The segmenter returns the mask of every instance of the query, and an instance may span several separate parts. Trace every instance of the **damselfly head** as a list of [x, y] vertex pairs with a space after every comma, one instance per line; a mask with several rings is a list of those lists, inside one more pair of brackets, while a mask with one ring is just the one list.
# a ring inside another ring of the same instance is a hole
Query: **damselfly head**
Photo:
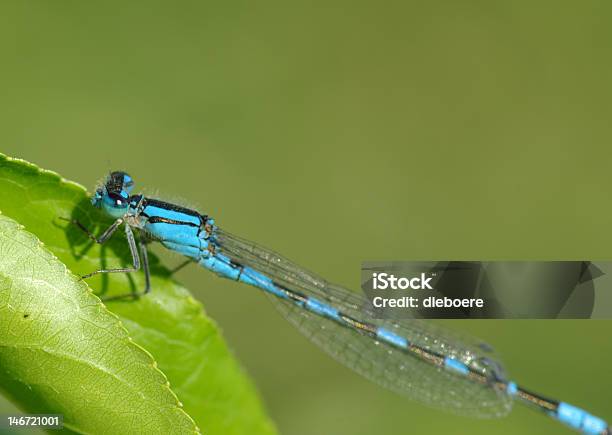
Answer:
[[101, 208], [113, 217], [119, 217], [123, 215], [128, 208], [130, 193], [133, 187], [133, 180], [127, 173], [120, 171], [113, 171], [106, 179], [103, 185], [96, 190], [92, 198], [92, 204], [96, 207]]

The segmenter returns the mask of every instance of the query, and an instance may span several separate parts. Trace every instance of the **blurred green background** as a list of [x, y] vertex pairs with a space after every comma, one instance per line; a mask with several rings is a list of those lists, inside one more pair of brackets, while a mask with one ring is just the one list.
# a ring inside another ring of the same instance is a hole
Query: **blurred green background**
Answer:
[[[257, 2], [2, 1], [0, 9], [0, 151], [54, 170], [91, 188], [110, 168], [129, 170], [141, 188], [206, 211], [228, 230], [267, 245], [331, 280], [357, 290], [362, 260], [423, 259], [610, 259], [612, 202], [609, 197], [612, 126], [611, 3], [598, 1], [418, 2], [313, 1], [296, 3], [266, 0]], [[330, 359], [288, 325], [260, 293], [191, 267], [178, 276], [202, 301], [255, 381], [279, 430], [285, 435], [445, 433], [468, 434], [560, 433], [560, 425], [529, 410], [516, 407], [507, 419], [473, 420], [435, 411], [377, 387]], [[453, 321], [452, 327], [473, 333], [495, 346], [513, 378], [537, 391], [579, 405], [610, 421], [612, 323], [605, 321]], [[178, 264], [179, 258], [164, 258], [169, 265]]]

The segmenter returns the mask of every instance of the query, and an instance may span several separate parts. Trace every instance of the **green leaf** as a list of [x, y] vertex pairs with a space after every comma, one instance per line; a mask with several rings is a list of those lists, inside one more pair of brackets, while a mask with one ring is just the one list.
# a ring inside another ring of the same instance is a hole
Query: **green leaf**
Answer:
[[[205, 316], [202, 306], [187, 291], [173, 280], [169, 271], [151, 254], [152, 293], [137, 300], [130, 299], [106, 302], [107, 308], [118, 316], [132, 338], [150, 352], [170, 382], [171, 387], [183, 404], [186, 411], [206, 434], [273, 434], [276, 430], [265, 413], [255, 390], [227, 348], [216, 325]], [[124, 235], [117, 232], [110, 241], [101, 246], [93, 243], [80, 231], [59, 218], [76, 218], [97, 235], [112, 222], [90, 204], [86, 190], [78, 184], [66, 181], [53, 172], [42, 170], [31, 164], [20, 160], [8, 158], [0, 154], [0, 210], [23, 225], [34, 234], [71, 270], [78, 274], [84, 274], [100, 268], [124, 267], [132, 262]], [[106, 274], [87, 280], [93, 289], [101, 289], [105, 296], [129, 293], [143, 289], [144, 278], [142, 273], [126, 274]]]
[[194, 422], [181, 408], [177, 398], [170, 389], [165, 377], [156, 367], [151, 355], [132, 341], [118, 319], [105, 308], [97, 297], [31, 234], [13, 220], [0, 215], [0, 379], [3, 389], [32, 412], [53, 411], [64, 415], [66, 427], [80, 432], [119, 433], [130, 427], [148, 428], [149, 432], [166, 433], [173, 431], [185, 433], [198, 433]]

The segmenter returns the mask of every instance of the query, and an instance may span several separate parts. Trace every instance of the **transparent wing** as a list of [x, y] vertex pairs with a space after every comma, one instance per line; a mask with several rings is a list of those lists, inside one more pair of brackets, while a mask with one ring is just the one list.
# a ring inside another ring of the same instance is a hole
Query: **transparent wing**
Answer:
[[[431, 406], [445, 409], [458, 414], [480, 417], [499, 417], [508, 413], [512, 405], [512, 398], [491, 383], [478, 383], [465, 376], [459, 376], [449, 371], [380, 342], [369, 336], [303, 309], [291, 302], [269, 295], [272, 302], [286, 318], [305, 335], [337, 360], [374, 382], [403, 395], [410, 397]], [[233, 260], [265, 274], [278, 283], [290, 289], [326, 302], [351, 317], [386, 328], [406, 338], [411, 342], [425, 349], [460, 361], [492, 380], [505, 380], [503, 369], [489, 346], [472, 338], [446, 329], [427, 321], [410, 319], [392, 320], [372, 318], [369, 314], [369, 305], [363, 296], [327, 282], [316, 275], [298, 266], [272, 251], [218, 229], [215, 237], [224, 254]]]

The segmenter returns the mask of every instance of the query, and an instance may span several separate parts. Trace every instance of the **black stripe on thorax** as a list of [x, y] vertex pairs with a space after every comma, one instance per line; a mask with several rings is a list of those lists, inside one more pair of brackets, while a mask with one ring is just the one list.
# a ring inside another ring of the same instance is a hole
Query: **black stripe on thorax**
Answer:
[[148, 222], [152, 224], [157, 223], [165, 223], [179, 225], [183, 225], [195, 227], [201, 226], [197, 224], [192, 222], [186, 221], [182, 221], [163, 217], [159, 216], [148, 217], [143, 213], [143, 216], [147, 217], [148, 221]]
[[156, 207], [177, 212], [182, 213], [193, 216], [201, 216], [201, 214], [194, 210], [171, 203], [155, 199], [148, 198], [144, 198], [142, 204], [143, 209], [150, 205]]

